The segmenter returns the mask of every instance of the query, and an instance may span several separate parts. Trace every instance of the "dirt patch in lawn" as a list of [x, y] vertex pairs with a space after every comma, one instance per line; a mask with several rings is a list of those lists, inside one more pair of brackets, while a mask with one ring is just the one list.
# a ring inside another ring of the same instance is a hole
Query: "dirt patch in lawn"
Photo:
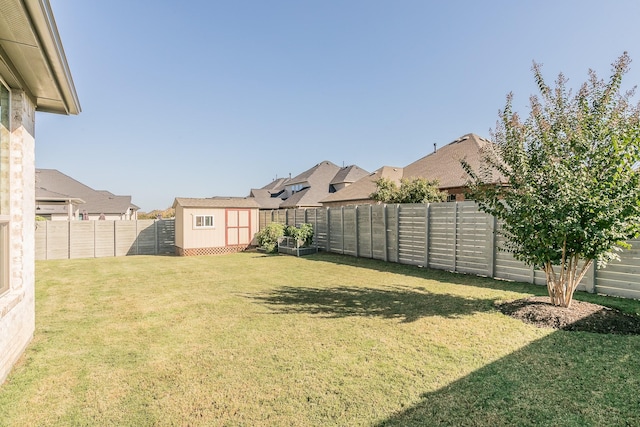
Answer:
[[548, 297], [531, 297], [497, 304], [498, 309], [505, 314], [542, 328], [550, 328], [571, 331], [581, 331], [605, 334], [640, 335], [640, 317], [624, 313], [618, 310], [587, 302], [573, 300], [570, 308], [557, 307], [551, 304]]

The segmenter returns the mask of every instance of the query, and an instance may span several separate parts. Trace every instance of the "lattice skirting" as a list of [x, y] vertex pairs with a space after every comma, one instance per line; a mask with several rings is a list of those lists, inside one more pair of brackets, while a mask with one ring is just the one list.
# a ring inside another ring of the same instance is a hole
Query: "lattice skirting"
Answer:
[[177, 256], [191, 256], [214, 255], [220, 255], [241, 252], [246, 250], [250, 248], [250, 245], [237, 245], [239, 246], [216, 247], [202, 248], [197, 248], [185, 249], [175, 246]]

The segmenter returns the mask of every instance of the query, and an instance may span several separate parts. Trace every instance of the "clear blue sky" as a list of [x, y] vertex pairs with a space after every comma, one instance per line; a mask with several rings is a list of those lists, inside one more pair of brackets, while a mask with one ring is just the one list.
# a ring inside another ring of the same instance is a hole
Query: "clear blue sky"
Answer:
[[589, 67], [608, 79], [612, 62], [626, 49], [634, 61], [625, 79], [626, 88], [640, 83], [640, 4], [637, 0], [437, 1], [316, 0], [266, 1], [50, 0], [83, 110], [79, 116], [37, 115], [36, 167], [56, 169], [96, 189], [134, 197], [132, 201], [144, 211], [168, 208], [176, 197], [243, 196], [279, 177], [297, 174], [326, 159], [340, 165], [356, 164], [370, 172], [384, 165], [404, 166], [466, 133], [488, 137], [509, 92], [514, 92], [516, 110], [526, 115], [529, 95], [536, 92], [531, 70], [532, 61], [540, 62], [550, 84], [562, 70], [576, 89], [586, 79]]

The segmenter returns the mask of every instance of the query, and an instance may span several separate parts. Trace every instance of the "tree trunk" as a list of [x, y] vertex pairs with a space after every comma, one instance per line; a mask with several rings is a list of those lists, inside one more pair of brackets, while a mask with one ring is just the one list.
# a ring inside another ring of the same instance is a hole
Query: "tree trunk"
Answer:
[[594, 260], [586, 260], [581, 268], [577, 269], [580, 260], [577, 255], [573, 255], [567, 258], [563, 257], [562, 264], [556, 267], [560, 270], [558, 275], [553, 266], [549, 261], [544, 265], [544, 269], [546, 276], [548, 293], [552, 304], [558, 306], [569, 308], [571, 304], [575, 290], [591, 265]]

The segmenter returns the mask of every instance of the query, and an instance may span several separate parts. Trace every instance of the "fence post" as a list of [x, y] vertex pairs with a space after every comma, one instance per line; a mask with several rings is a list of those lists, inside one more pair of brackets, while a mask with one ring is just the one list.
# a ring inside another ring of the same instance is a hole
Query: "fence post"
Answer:
[[430, 205], [428, 202], [425, 207], [425, 248], [424, 267], [427, 268], [429, 267], [429, 256], [430, 224], [429, 226], [430, 218]]
[[156, 220], [154, 221], [155, 241], [155, 255], [158, 255], [159, 253], [159, 235], [158, 220]]
[[354, 209], [355, 221], [355, 256], [359, 258], [359, 230], [358, 223], [359, 225], [358, 214], [358, 206], [356, 205]]
[[373, 220], [372, 216], [373, 210], [373, 206], [372, 204], [368, 204], [369, 210], [369, 228], [370, 234], [369, 232], [370, 238], [370, 246], [369, 244], [370, 250], [370, 258], [373, 258]]
[[395, 206], [396, 214], [396, 226], [395, 230], [396, 244], [395, 250], [396, 254], [396, 262], [399, 263], [400, 261], [400, 212], [401, 206], [402, 205], [398, 204]]
[[597, 277], [597, 264], [596, 260], [594, 260], [587, 273], [585, 276], [590, 281], [589, 285], [591, 286], [585, 286], [587, 292], [592, 293], [596, 293]]
[[330, 216], [331, 208], [327, 207], [326, 210], [326, 226], [327, 232], [326, 236], [327, 240], [326, 247], [327, 245], [327, 252], [330, 252], [331, 245], [330, 242], [331, 238], [330, 231]]
[[383, 214], [384, 244], [384, 261], [387, 262], [388, 260], [388, 240], [387, 231], [387, 211], [388, 205], [384, 204], [386, 205], [383, 205]]
[[487, 239], [489, 243], [488, 254], [488, 269], [487, 276], [493, 278], [495, 274], [496, 244], [496, 231], [497, 221], [496, 217], [491, 215], [488, 220], [488, 224], [487, 231], [488, 234]]
[[341, 242], [342, 240], [341, 249], [341, 253], [344, 254], [345, 252], [345, 237], [344, 218], [344, 206], [341, 206], [341, 214], [340, 218], [341, 222]]
[[458, 202], [453, 202], [455, 203], [454, 207], [453, 226], [453, 271], [456, 272], [457, 270], [457, 243], [458, 235], [457, 230], [458, 220], [457, 215], [458, 217]]

